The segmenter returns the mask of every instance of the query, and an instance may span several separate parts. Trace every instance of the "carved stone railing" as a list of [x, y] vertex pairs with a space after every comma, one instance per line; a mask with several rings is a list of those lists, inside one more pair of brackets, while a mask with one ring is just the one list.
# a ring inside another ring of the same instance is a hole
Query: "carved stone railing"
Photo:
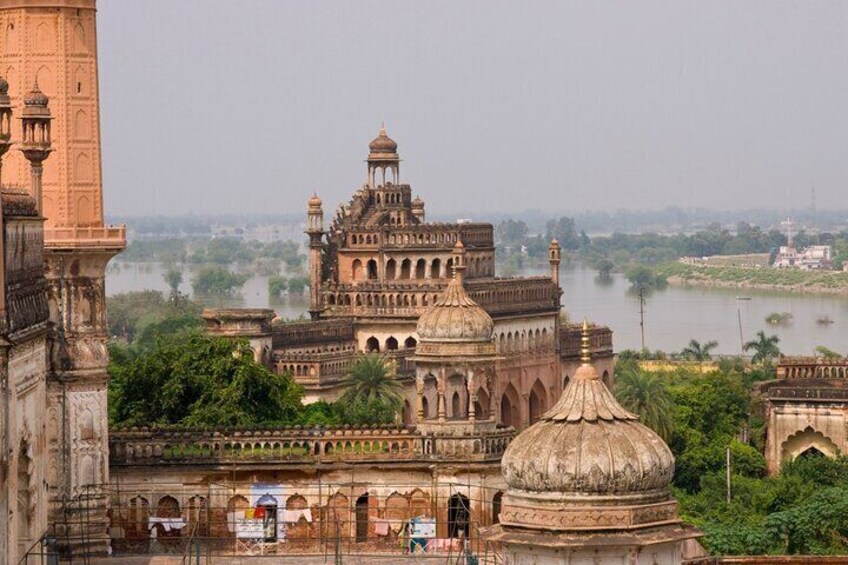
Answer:
[[49, 227], [44, 230], [45, 247], [64, 247], [69, 246], [78, 247], [82, 246], [89, 247], [123, 247], [126, 242], [126, 225], [108, 226], [76, 227]]
[[[563, 359], [576, 359], [580, 357], [582, 330], [582, 324], [571, 324], [560, 327], [560, 354]], [[603, 357], [613, 355], [613, 345], [612, 330], [604, 326], [592, 325], [590, 328], [590, 351], [593, 357]]]
[[558, 311], [560, 307], [560, 290], [549, 277], [529, 277], [525, 278], [509, 278], [489, 280], [468, 280], [466, 286], [469, 296], [491, 315], [515, 314], [544, 311]]
[[492, 224], [478, 223], [452, 224], [443, 223], [430, 223], [421, 225], [405, 226], [393, 226], [389, 228], [351, 228], [344, 245], [349, 248], [362, 249], [390, 248], [394, 249], [407, 248], [452, 248], [459, 240], [468, 248], [492, 248], [494, 244]]
[[292, 347], [331, 342], [354, 340], [354, 329], [352, 320], [340, 319], [328, 319], [311, 322], [279, 323], [275, 322], [272, 327], [272, 344], [274, 348]]
[[429, 460], [498, 461], [515, 433], [512, 428], [456, 432], [423, 434], [413, 427], [331, 428], [302, 428], [298, 426], [290, 428], [244, 430], [160, 430], [144, 428], [121, 429], [110, 432], [110, 464], [115, 466], [154, 465], [264, 464], [269, 465], [289, 464], [340, 463]]
[[821, 357], [781, 357], [776, 368], [776, 374], [779, 379], [843, 379], [848, 378], [848, 359], [828, 359]]
[[805, 400], [822, 402], [833, 401], [842, 402], [848, 400], [848, 390], [840, 388], [814, 387], [785, 387], [775, 386], [768, 389], [767, 394], [768, 398], [773, 401], [786, 400]]

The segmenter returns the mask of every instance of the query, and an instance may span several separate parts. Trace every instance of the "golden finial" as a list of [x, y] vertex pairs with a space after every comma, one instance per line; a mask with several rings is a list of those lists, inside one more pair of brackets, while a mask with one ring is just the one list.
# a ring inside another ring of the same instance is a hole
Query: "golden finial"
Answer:
[[590, 338], [589, 325], [587, 320], [584, 316], [584, 319], [582, 328], [581, 341], [581, 359], [582, 363], [587, 365], [591, 363], [590, 342]]

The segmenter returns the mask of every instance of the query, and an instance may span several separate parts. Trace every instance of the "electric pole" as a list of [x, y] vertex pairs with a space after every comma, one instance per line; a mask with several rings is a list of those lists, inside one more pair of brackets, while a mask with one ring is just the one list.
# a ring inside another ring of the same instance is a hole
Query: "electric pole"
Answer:
[[639, 307], [640, 320], [641, 342], [641, 349], [644, 350], [645, 348], [644, 314], [645, 312], [644, 307], [645, 303], [644, 290], [644, 286], [640, 285], [638, 289]]

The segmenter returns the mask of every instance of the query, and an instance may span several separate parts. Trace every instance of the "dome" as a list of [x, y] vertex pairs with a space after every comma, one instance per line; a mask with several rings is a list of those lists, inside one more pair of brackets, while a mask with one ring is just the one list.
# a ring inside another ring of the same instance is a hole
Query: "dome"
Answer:
[[308, 205], [311, 207], [318, 207], [322, 206], [322, 201], [317, 195], [317, 193], [314, 193], [312, 197], [308, 200]]
[[469, 297], [463, 285], [461, 276], [455, 276], [449, 283], [446, 289], [422, 315], [419, 319], [417, 326], [417, 332], [421, 341], [491, 342], [494, 326], [493, 321], [487, 312]]
[[48, 106], [49, 98], [41, 91], [36, 83], [31, 91], [24, 96], [24, 104], [27, 106], [37, 106], [44, 107]]
[[369, 149], [372, 154], [395, 154], [397, 151], [397, 143], [388, 136], [384, 125], [380, 130], [378, 136], [371, 141], [369, 145]]
[[425, 203], [424, 202], [420, 197], [416, 197], [412, 202], [411, 204], [413, 208], [423, 208]]
[[[503, 523], [524, 527], [551, 529], [607, 529], [639, 527], [647, 523], [672, 522], [677, 520], [677, 507], [670, 494], [669, 487], [674, 471], [674, 458], [666, 443], [654, 432], [621, 406], [589, 362], [588, 351], [589, 336], [588, 325], [584, 323], [583, 338], [583, 364], [577, 371], [554, 407], [512, 441], [501, 460], [502, 472], [509, 489], [504, 499], [505, 517]], [[650, 508], [651, 512], [624, 512], [622, 509], [635, 506]]]

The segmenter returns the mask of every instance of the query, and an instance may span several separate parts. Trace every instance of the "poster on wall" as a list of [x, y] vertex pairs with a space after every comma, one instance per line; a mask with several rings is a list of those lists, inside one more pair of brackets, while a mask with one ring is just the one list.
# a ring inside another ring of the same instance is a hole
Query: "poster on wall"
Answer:
[[248, 497], [249, 507], [243, 511], [232, 512], [228, 517], [228, 521], [231, 525], [230, 531], [234, 532], [237, 538], [272, 542], [284, 539], [286, 531], [285, 525], [280, 518], [280, 514], [284, 509], [283, 486], [279, 484], [267, 483], [257, 483], [250, 486]]

